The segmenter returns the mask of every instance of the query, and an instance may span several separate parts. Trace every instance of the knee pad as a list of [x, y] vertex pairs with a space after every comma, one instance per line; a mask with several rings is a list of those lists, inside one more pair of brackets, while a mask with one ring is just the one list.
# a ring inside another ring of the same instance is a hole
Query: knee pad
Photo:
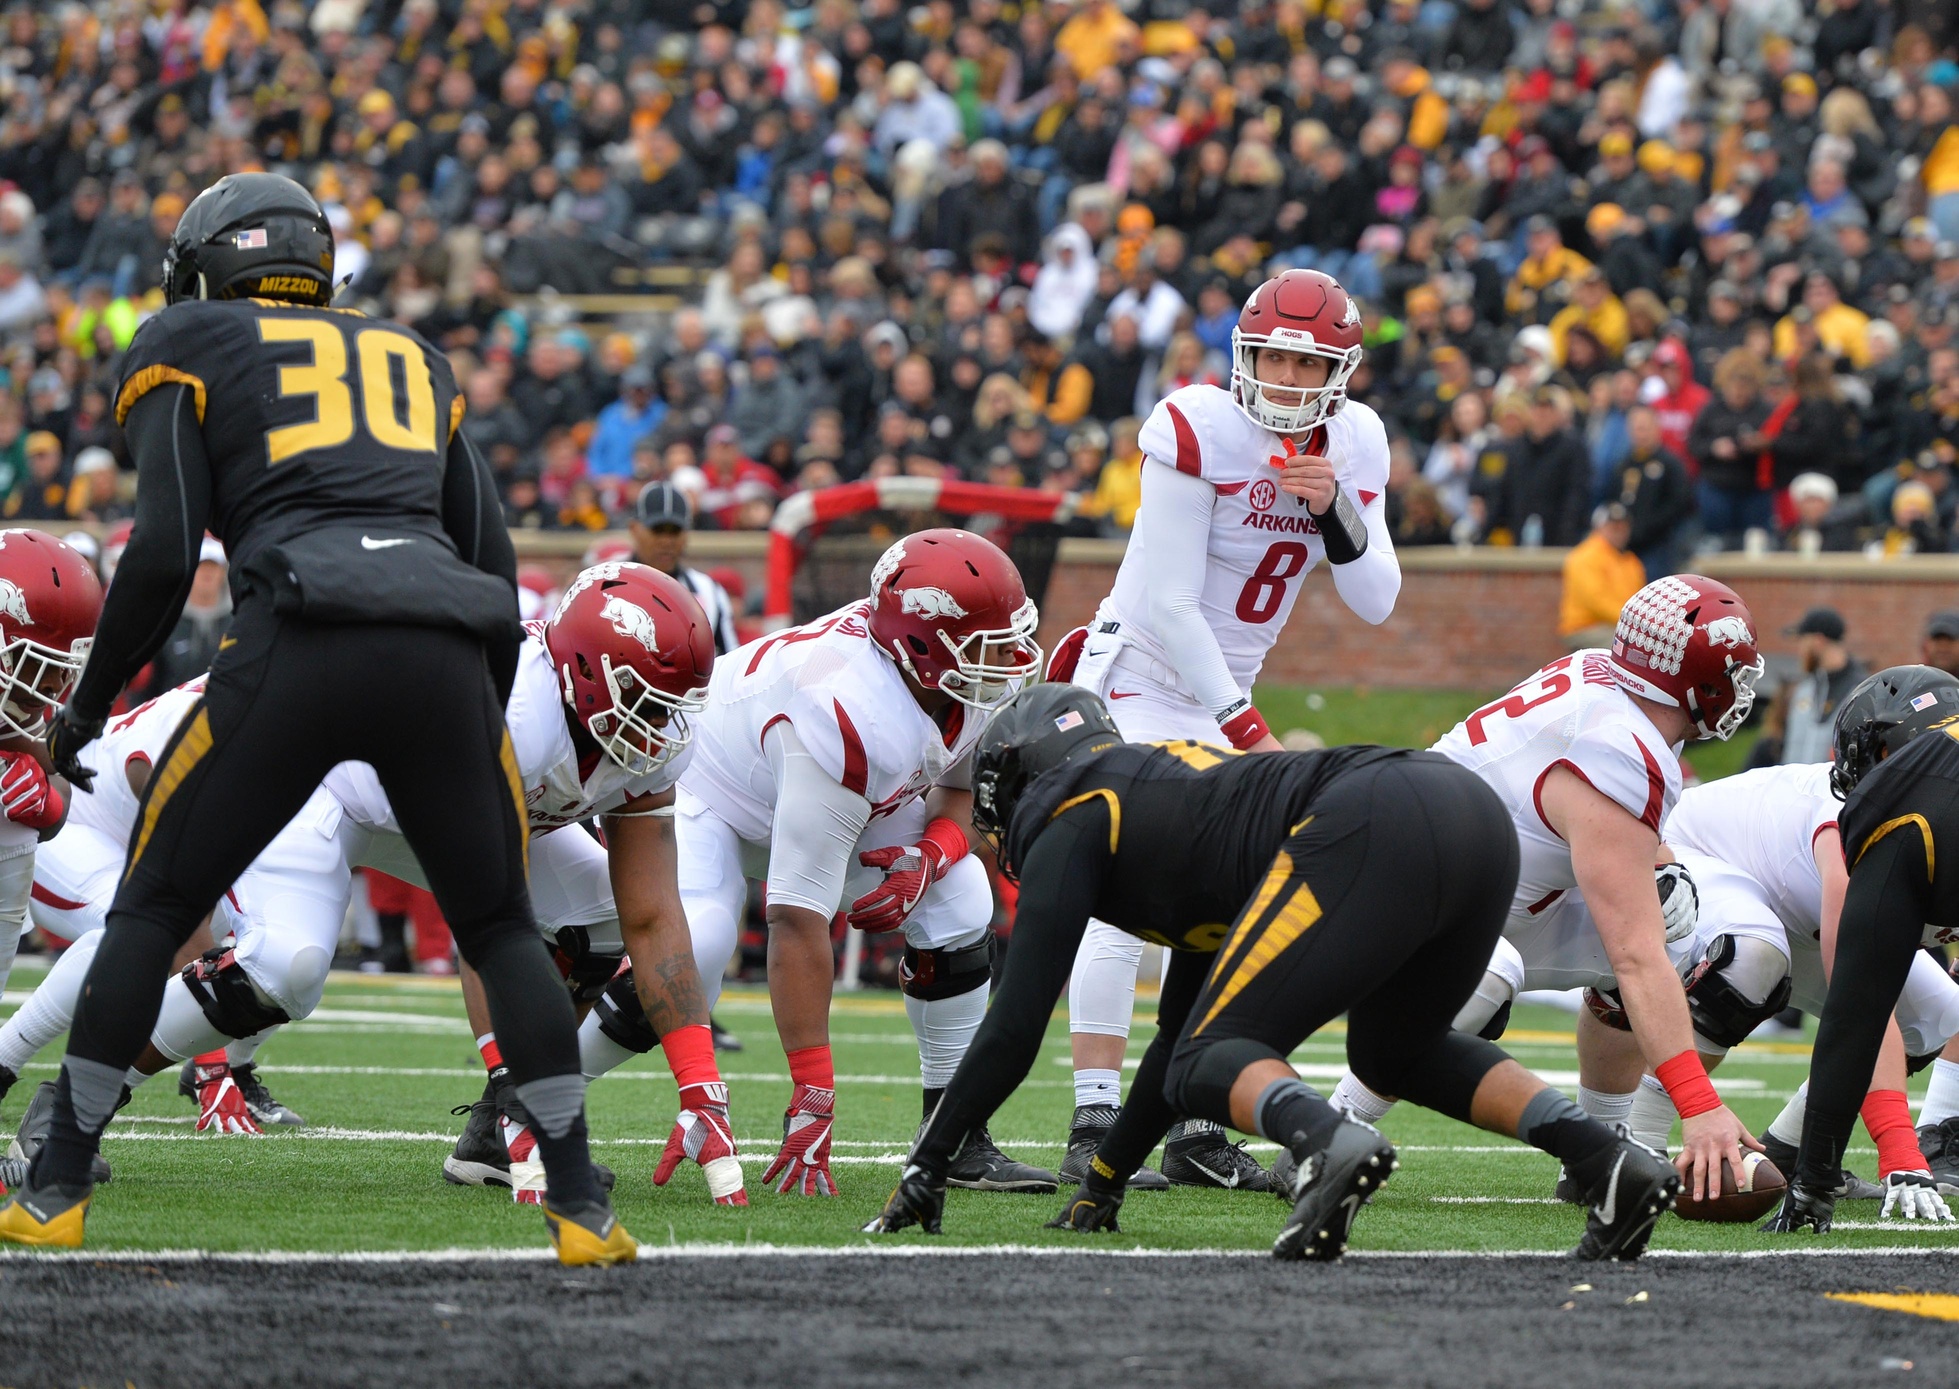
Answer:
[[566, 983], [575, 1004], [584, 1005], [595, 1003], [617, 973], [623, 958], [621, 954], [595, 951], [590, 942], [587, 927], [574, 925], [559, 928], [552, 937], [555, 964]]
[[622, 971], [601, 989], [593, 1008], [600, 1031], [614, 1043], [636, 1054], [647, 1054], [659, 1045], [659, 1037], [646, 1016], [641, 1002], [638, 998], [632, 970]]
[[309, 1016], [320, 1003], [332, 959], [323, 947], [309, 944], [298, 949], [286, 961], [282, 978], [260, 978], [262, 961], [241, 958], [240, 966], [261, 998], [282, 1009], [292, 1020]]
[[990, 985], [994, 937], [989, 933], [971, 945], [941, 949], [921, 949], [908, 943], [903, 950], [900, 963], [900, 988], [905, 995], [923, 1001], [936, 1001], [956, 997]]
[[1214, 1042], [1187, 1040], [1176, 1045], [1165, 1073], [1164, 1098], [1181, 1114], [1229, 1122], [1231, 1089], [1246, 1068], [1260, 1061], [1283, 1058], [1269, 1045], [1250, 1038], [1222, 1038]]
[[1788, 958], [1765, 941], [1724, 934], [1711, 941], [1702, 963], [1688, 977], [1686, 992], [1696, 1034], [1727, 1049], [1741, 1043], [1755, 1028], [1787, 1007], [1792, 988]]
[[291, 1021], [288, 1013], [268, 1001], [239, 965], [231, 948], [216, 948], [185, 967], [180, 976], [211, 1026], [232, 1038], [245, 1038], [274, 1025]]

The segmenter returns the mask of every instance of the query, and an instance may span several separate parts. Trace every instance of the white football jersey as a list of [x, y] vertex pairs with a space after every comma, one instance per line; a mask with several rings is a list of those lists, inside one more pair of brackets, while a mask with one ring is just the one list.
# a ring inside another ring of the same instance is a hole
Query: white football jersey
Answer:
[[1609, 671], [1607, 651], [1591, 648], [1550, 663], [1503, 698], [1477, 710], [1435, 744], [1433, 750], [1474, 771], [1504, 798], [1518, 834], [1521, 854], [1520, 875], [1511, 918], [1535, 918], [1577, 885], [1569, 847], [1542, 817], [1539, 798], [1544, 781], [1555, 767], [1566, 766], [1656, 832], [1681, 795], [1680, 758]]
[[1822, 884], [1812, 848], [1822, 831], [1836, 828], [1841, 804], [1829, 789], [1830, 763], [1785, 765], [1749, 771], [1698, 786], [1684, 793], [1664, 824], [1662, 837], [1668, 845], [1715, 859], [1757, 883], [1786, 929], [1813, 941], [1820, 936]]
[[206, 677], [200, 676], [108, 721], [102, 736], [82, 750], [80, 761], [96, 773], [91, 794], [76, 794], [70, 798], [68, 821], [95, 829], [111, 839], [127, 842], [139, 814], [140, 804], [127, 779], [128, 764], [139, 761], [154, 767], [181, 722], [205, 691]]
[[682, 779], [682, 790], [699, 798], [746, 841], [769, 841], [777, 806], [774, 773], [763, 747], [764, 734], [777, 722], [789, 721], [806, 750], [841, 786], [871, 802], [873, 820], [886, 816], [940, 783], [964, 787], [970, 780], [965, 765], [989, 719], [964, 705], [952, 705], [944, 731], [919, 706], [896, 663], [870, 639], [867, 600], [851, 604], [811, 624], [763, 637], [716, 661], [694, 744], [696, 753]]
[[[1208, 564], [1199, 604], [1232, 676], [1242, 691], [1249, 691], [1298, 598], [1304, 576], [1324, 558], [1324, 544], [1304, 500], [1281, 493], [1271, 459], [1284, 454], [1282, 436], [1255, 425], [1220, 387], [1198, 384], [1178, 388], [1154, 408], [1139, 435], [1146, 466], [1167, 466], [1210, 482], [1217, 492], [1207, 550]], [[1362, 512], [1380, 500], [1386, 489], [1389, 461], [1386, 433], [1377, 415], [1365, 405], [1350, 400], [1297, 451], [1332, 458], [1337, 480]], [[1174, 670], [1177, 664], [1150, 629], [1149, 560], [1140, 529], [1130, 539], [1111, 594], [1098, 608], [1097, 622], [1119, 622], [1124, 638]]]
[[[506, 722], [526, 800], [531, 837], [608, 812], [643, 794], [665, 791], [675, 785], [693, 749], [691, 744], [646, 775], [634, 776], [601, 752], [594, 752], [582, 763], [573, 741], [558, 677], [542, 637], [542, 623], [532, 623], [522, 645], [516, 676], [506, 707]], [[334, 768], [323, 783], [353, 821], [383, 833], [400, 834], [378, 776], [369, 764], [350, 761]]]

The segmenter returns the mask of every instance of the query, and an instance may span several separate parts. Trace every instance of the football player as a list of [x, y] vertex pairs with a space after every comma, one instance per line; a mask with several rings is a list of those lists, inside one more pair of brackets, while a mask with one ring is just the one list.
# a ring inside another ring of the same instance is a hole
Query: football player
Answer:
[[[1691, 892], [1678, 866], [1664, 863], [1658, 829], [1680, 795], [1679, 744], [1689, 737], [1727, 739], [1746, 717], [1762, 667], [1749, 610], [1727, 586], [1690, 574], [1649, 582], [1624, 605], [1610, 650], [1586, 649], [1552, 662], [1503, 698], [1473, 712], [1433, 749], [1472, 769], [1500, 793], [1517, 832], [1523, 866], [1502, 942], [1458, 1027], [1500, 1037], [1515, 993], [1525, 988], [1592, 988], [1622, 997], [1629, 1030], [1617, 1031], [1587, 1009], [1579, 1013], [1580, 1104], [1591, 1115], [1611, 1124], [1627, 1118], [1642, 1069], [1651, 1068], [1684, 1118], [1681, 1169], [1696, 1197], [1721, 1189], [1720, 1162], [1729, 1162], [1739, 1178], [1743, 1146], [1760, 1147], [1719, 1098], [1693, 1045], [1692, 1023], [1680, 975], [1694, 923]], [[1334, 1103], [1371, 1122], [1392, 1103], [1348, 1074], [1335, 1090]]]
[[[1699, 910], [1687, 993], [1697, 1049], [1710, 1067], [1790, 1002], [1812, 1013], [1822, 1010], [1832, 968], [1847, 877], [1838, 826], [1839, 802], [1830, 790], [1830, 763], [1763, 768], [1687, 790], [1663, 826], [1663, 839], [1678, 863], [1690, 872]], [[1887, 1029], [1876, 1074], [1862, 1108], [1865, 1124], [1878, 1142], [1881, 1189], [1845, 1171], [1833, 1194], [1837, 1197], [1884, 1197], [1883, 1216], [1952, 1218], [1931, 1184], [1931, 1169], [1916, 1140], [1904, 1097], [1909, 1058], [1926, 1065], [1959, 1029], [1959, 985], [1926, 954], [1918, 955]], [[1663, 1087], [1650, 1073], [1643, 1077], [1631, 1113], [1631, 1134], [1650, 1146], [1665, 1149], [1675, 1111]], [[1785, 1175], [1794, 1172], [1804, 1110], [1801, 1090], [1762, 1137], [1764, 1151]]]
[[[54, 536], [27, 529], [0, 529], [0, 988], [4, 988], [21, 936], [31, 928], [28, 911], [37, 844], [65, 821], [69, 800], [65, 779], [50, 776], [40, 741], [55, 710], [70, 693], [91, 646], [102, 604], [102, 588], [86, 559]], [[10, 1082], [0, 1073], [0, 1096]]]
[[[35, 854], [30, 910], [34, 926], [68, 946], [28, 1001], [0, 1029], [0, 1097], [14, 1084], [28, 1060], [67, 1029], [101, 938], [107, 912], [127, 863], [128, 845], [139, 814], [141, 793], [158, 758], [205, 688], [202, 676], [111, 720], [102, 737], [82, 752], [82, 762], [96, 777], [94, 793], [76, 799], [61, 831]], [[199, 1103], [198, 1131], [239, 1132], [261, 1124], [300, 1125], [300, 1117], [272, 1096], [257, 1072], [253, 1057], [274, 1028], [239, 1039], [194, 1060], [192, 1097]], [[39, 1086], [14, 1147], [31, 1158], [51, 1113], [53, 1083]], [[180, 964], [196, 959], [212, 944], [207, 930], [198, 931], [180, 954]]]
[[[701, 979], [713, 1002], [746, 906], [745, 874], [766, 875], [770, 998], [793, 1084], [781, 1148], [763, 1178], [781, 1193], [835, 1195], [830, 1157], [836, 1093], [828, 1023], [834, 968], [830, 925], [841, 905], [857, 930], [904, 932], [899, 982], [919, 1047], [925, 1114], [929, 1115], [986, 1012], [991, 978], [993, 897], [986, 870], [971, 854], [970, 755], [991, 713], [1040, 668], [1036, 611], [1011, 560], [989, 541], [963, 530], [933, 529], [909, 535], [886, 550], [872, 570], [870, 596], [809, 625], [774, 633], [717, 662], [692, 760], [682, 776], [677, 809], [681, 891]], [[950, 1173], [954, 1183], [980, 1190], [1054, 1191], [1055, 1174], [1014, 1161], [997, 1149], [981, 1125], [970, 1134]], [[583, 1028], [587, 1072], [601, 1074], [651, 1044], [630, 999], [609, 991]]]
[[[1326, 560], [1341, 600], [1366, 623], [1385, 622], [1399, 593], [1400, 573], [1384, 514], [1389, 445], [1381, 421], [1367, 405], [1347, 400], [1346, 386], [1363, 359], [1361, 311], [1336, 282], [1318, 271], [1290, 270], [1262, 284], [1248, 299], [1234, 329], [1231, 386], [1189, 385], [1158, 403], [1142, 427], [1142, 506], [1113, 588], [1090, 626], [1063, 640], [1049, 673], [1102, 696], [1125, 739], [1136, 741], [1179, 738], [1261, 752], [1280, 748], [1250, 699], [1253, 684], [1313, 568]], [[1096, 922], [1085, 936], [1069, 994], [1076, 1105], [1062, 1177], [1078, 1181], [1104, 1130], [1115, 1120], [1142, 941], [1127, 932]], [[1161, 1176], [1144, 1168], [1134, 1180], [1137, 1190], [1179, 1183], [1266, 1190], [1264, 1171], [1208, 1121], [1194, 1120], [1173, 1130]]]
[[983, 735], [974, 766], [975, 820], [1021, 885], [1020, 911], [999, 997], [913, 1152], [899, 1186], [870, 1230], [939, 1229], [950, 1158], [1027, 1075], [1091, 914], [1171, 949], [1156, 1035], [1141, 1061], [1127, 1108], [1105, 1134], [1074, 1197], [1052, 1227], [1113, 1231], [1128, 1176], [1181, 1112], [1272, 1138], [1296, 1159], [1291, 1214], [1273, 1246], [1279, 1258], [1329, 1260], [1342, 1254], [1354, 1216], [1396, 1169], [1395, 1149], [1372, 1127], [1341, 1115], [1300, 1080], [1286, 1059], [1306, 1038], [1344, 1012], [1350, 1062], [1372, 1085], [1560, 1156], [1595, 1200], [1578, 1253], [1585, 1258], [1637, 1258], [1680, 1181], [1663, 1157], [1607, 1129], [1487, 1041], [1452, 1028], [1501, 933], [1518, 872], [1518, 849], [1497, 796], [1476, 775], [1433, 753], [1362, 746], [1249, 758], [1187, 740], [1126, 746], [1101, 700], [1081, 689], [1046, 683], [1019, 696]]
[[[1959, 942], [1959, 882], [1949, 854], [1941, 862], [1939, 845], [1959, 842], [1959, 679], [1929, 666], [1902, 666], [1878, 672], [1855, 688], [1837, 711], [1831, 788], [1845, 800], [1838, 818], [1848, 874], [1827, 997], [1819, 1020], [1798, 1157], [1782, 1207], [1763, 1227], [1771, 1231], [1830, 1230], [1843, 1151], [1861, 1106], [1868, 1117], [1873, 1081], [1888, 1083], [1884, 1071], [1890, 1023], [1925, 946]], [[1913, 1183], [1923, 1191], [1934, 1179], [1922, 1172]], [[1904, 1105], [1900, 1092], [1889, 1107], [1894, 1116]]]

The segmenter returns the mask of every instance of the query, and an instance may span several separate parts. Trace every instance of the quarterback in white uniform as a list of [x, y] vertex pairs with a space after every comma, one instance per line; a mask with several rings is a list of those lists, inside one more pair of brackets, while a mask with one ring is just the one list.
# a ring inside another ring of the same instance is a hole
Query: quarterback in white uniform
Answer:
[[[678, 804], [681, 892], [709, 1000], [735, 947], [749, 876], [766, 877], [770, 999], [794, 1084], [782, 1147], [763, 1178], [781, 1192], [834, 1195], [829, 1165], [836, 1085], [827, 1024], [834, 968], [830, 924], [841, 906], [850, 925], [869, 931], [903, 930], [901, 989], [919, 1043], [926, 1115], [956, 1068], [984, 1014], [990, 990], [992, 895], [985, 868], [970, 855], [970, 755], [991, 713], [1039, 668], [1035, 610], [1011, 561], [988, 541], [962, 530], [927, 530], [892, 544], [872, 571], [870, 597], [808, 625], [752, 642], [717, 663], [693, 760], [682, 777]], [[1053, 1191], [1055, 1174], [1012, 1162], [977, 1133], [954, 1167], [953, 1182], [977, 1189]]]
[[[1304, 576], [1324, 559], [1343, 602], [1368, 624], [1385, 622], [1399, 593], [1400, 573], [1384, 515], [1389, 445], [1380, 419], [1368, 406], [1346, 400], [1344, 388], [1362, 359], [1360, 310], [1331, 277], [1295, 269], [1263, 284], [1249, 297], [1234, 331], [1234, 364], [1230, 390], [1202, 384], [1179, 388], [1156, 406], [1142, 427], [1142, 505], [1114, 586], [1090, 625], [1064, 642], [1049, 673], [1101, 695], [1126, 741], [1186, 739], [1259, 751], [1278, 748], [1249, 694], [1303, 587]], [[1101, 922], [1091, 922], [1077, 957], [1069, 1007], [1077, 1106], [1061, 1175], [1075, 1181], [1116, 1112], [1142, 942]], [[1164, 1175], [1180, 1183], [1265, 1189], [1263, 1171], [1212, 1124], [1192, 1120], [1171, 1130]], [[1130, 1182], [1132, 1189], [1160, 1188], [1165, 1180], [1146, 1169]]]
[[[1664, 824], [1663, 836], [1674, 857], [1691, 875], [1699, 902], [1693, 959], [1707, 962], [1688, 989], [1698, 1048], [1711, 1063], [1790, 1002], [1812, 1013], [1822, 1013], [1848, 876], [1837, 821], [1842, 804], [1831, 791], [1831, 763], [1783, 765], [1732, 776], [1688, 791]], [[1838, 1196], [1886, 1197], [1882, 1213], [1949, 1219], [1951, 1214], [1924, 1183], [1892, 1182], [1893, 1173], [1931, 1176], [1903, 1102], [1909, 1059], [1929, 1063], [1959, 1030], [1959, 985], [1925, 953], [1916, 955], [1886, 1034], [1864, 1111], [1865, 1122], [1878, 1142], [1882, 1191], [1847, 1175]], [[1650, 1073], [1643, 1078], [1632, 1112], [1633, 1137], [1664, 1149], [1675, 1112], [1665, 1090]], [[1806, 1082], [1764, 1135], [1764, 1148], [1781, 1171], [1793, 1174], [1805, 1109]], [[1929, 1110], [1926, 1125], [1950, 1116]]]
[[[1742, 1145], [1759, 1146], [1714, 1092], [1696, 1048], [1680, 968], [1691, 948], [1691, 890], [1677, 867], [1662, 862], [1659, 828], [1681, 794], [1678, 745], [1690, 736], [1727, 738], [1745, 719], [1762, 666], [1748, 609], [1724, 584], [1682, 574], [1646, 584], [1623, 608], [1611, 650], [1582, 650], [1547, 666], [1502, 699], [1476, 710], [1433, 748], [1480, 774], [1507, 802], [1520, 844], [1520, 878], [1508, 925], [1484, 983], [1456, 1023], [1462, 1029], [1498, 1036], [1518, 989], [1583, 987], [1622, 996], [1626, 1031], [1608, 1021], [1605, 1007], [1579, 1013], [1580, 1104], [1604, 1122], [1625, 1120], [1643, 1066], [1650, 1065], [1686, 1118], [1682, 1176], [1698, 1197], [1719, 1184], [1722, 1160], [1740, 1172]], [[1368, 1120], [1385, 1112], [1389, 1104], [1347, 1075], [1333, 1100]]]

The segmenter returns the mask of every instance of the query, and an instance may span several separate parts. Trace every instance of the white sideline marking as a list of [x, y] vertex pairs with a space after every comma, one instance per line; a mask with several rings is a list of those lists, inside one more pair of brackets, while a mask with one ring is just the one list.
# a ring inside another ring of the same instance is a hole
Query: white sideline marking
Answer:
[[[1121, 1260], [1270, 1259], [1264, 1248], [1110, 1249], [1014, 1244], [975, 1245], [869, 1244], [833, 1247], [744, 1243], [691, 1243], [639, 1244], [640, 1260], [895, 1258], [899, 1259], [978, 1258], [1009, 1256]], [[149, 1263], [165, 1261], [253, 1265], [361, 1265], [548, 1262], [554, 1257], [548, 1248], [505, 1248], [380, 1251], [29, 1250], [0, 1248], [0, 1262], [65, 1261], [92, 1263]], [[1830, 1247], [1799, 1245], [1784, 1249], [1736, 1251], [1648, 1250], [1644, 1261], [1679, 1262], [1899, 1256], [1937, 1258], [1949, 1252], [1920, 1246]], [[1396, 1262], [1442, 1260], [1482, 1262], [1571, 1259], [1564, 1250], [1347, 1251], [1345, 1260]]]

